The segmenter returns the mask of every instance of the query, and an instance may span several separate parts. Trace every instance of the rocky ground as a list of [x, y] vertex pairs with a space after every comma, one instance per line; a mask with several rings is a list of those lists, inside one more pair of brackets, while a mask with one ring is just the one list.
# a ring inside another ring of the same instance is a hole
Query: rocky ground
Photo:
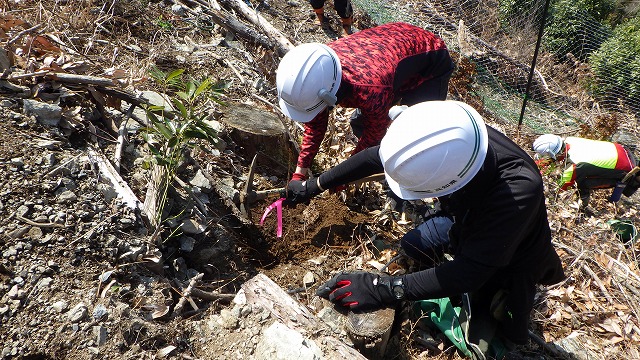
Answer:
[[[279, 59], [277, 43], [269, 47], [218, 24], [237, 19], [255, 29], [228, 0], [218, 9], [209, 2], [135, 1], [41, 1], [5, 2], [0, 20], [0, 39], [3, 45], [0, 114], [0, 352], [5, 359], [183, 358], [188, 359], [358, 358], [343, 325], [344, 318], [314, 296], [315, 287], [339, 269], [378, 269], [395, 254], [398, 236], [412, 225], [412, 213], [400, 214], [386, 207], [381, 185], [373, 183], [338, 194], [327, 194], [306, 205], [284, 210], [283, 237], [276, 236], [276, 214], [269, 214], [263, 226], [256, 225], [269, 201], [258, 202], [250, 211], [253, 223], [239, 217], [237, 197], [244, 187], [257, 143], [247, 141], [247, 135], [224, 120], [242, 104], [249, 104], [259, 122], [276, 113], [269, 104], [275, 103], [274, 72]], [[531, 328], [532, 340], [509, 357], [513, 359], [585, 359], [640, 358], [637, 299], [640, 295], [637, 244], [622, 245], [606, 221], [625, 218], [638, 223], [637, 195], [614, 205], [606, 202], [607, 193], [595, 194], [590, 214], [578, 211], [572, 192], [556, 195], [552, 174], [547, 174], [550, 222], [569, 278], [563, 283], [541, 290]], [[217, 132], [218, 144], [198, 142], [176, 168], [167, 195], [164, 221], [157, 226], [141, 209], [156, 172], [147, 138], [149, 122], [139, 106], [129, 114], [130, 105], [143, 98], [162, 105], [159, 95], [178, 96], [171, 84], [149, 75], [155, 68], [165, 74], [184, 68], [181, 80], [212, 78], [221, 91], [192, 105]], [[328, 4], [329, 28], [317, 27], [308, 3], [288, 2], [259, 2], [258, 12], [291, 42], [330, 41], [339, 35], [338, 18]], [[409, 320], [397, 326], [386, 359], [460, 359], [451, 345], [436, 336], [435, 340]], [[283, 318], [277, 307], [251, 298], [246, 292], [259, 273], [269, 278], [312, 320], [313, 332], [303, 326], [308, 320]], [[283, 186], [290, 175], [293, 155], [287, 144], [288, 152], [275, 154], [261, 148], [253, 186], [259, 190]], [[329, 133], [317, 166], [328, 167], [346, 156], [353, 147], [348, 129], [339, 124]], [[477, 103], [468, 90], [472, 84], [463, 61], [452, 87], [452, 97]], [[356, 8], [355, 27], [361, 29], [373, 25], [369, 15]], [[515, 139], [517, 129], [487, 115], [489, 120]], [[525, 148], [534, 135], [526, 132], [518, 141]], [[129, 138], [120, 150], [117, 144], [124, 128]], [[300, 134], [296, 126], [283, 119], [294, 138]], [[49, 71], [76, 75], [71, 78], [50, 76]], [[402, 263], [391, 265], [387, 271], [404, 271]], [[348, 117], [348, 111], [340, 109], [335, 118]], [[405, 1], [403, 10], [416, 5]]]

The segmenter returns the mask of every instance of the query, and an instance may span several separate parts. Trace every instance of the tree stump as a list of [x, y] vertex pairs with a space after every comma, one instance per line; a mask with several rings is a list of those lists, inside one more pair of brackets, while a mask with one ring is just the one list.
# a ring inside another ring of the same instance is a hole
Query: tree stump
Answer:
[[286, 166], [290, 163], [295, 160], [288, 137], [288, 130], [279, 116], [271, 111], [256, 104], [252, 105], [236, 103], [230, 105], [225, 111], [222, 121], [228, 126], [232, 128], [230, 135], [235, 142], [242, 147], [242, 153], [249, 158], [252, 158], [256, 153], [260, 153], [280, 165]]

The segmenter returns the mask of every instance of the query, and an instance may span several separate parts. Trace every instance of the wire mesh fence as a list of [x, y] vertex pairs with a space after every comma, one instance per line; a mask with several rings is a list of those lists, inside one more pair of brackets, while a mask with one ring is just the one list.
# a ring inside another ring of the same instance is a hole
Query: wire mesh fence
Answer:
[[[355, 7], [364, 10], [376, 24], [398, 21], [408, 22], [436, 33], [445, 40], [449, 48], [474, 63], [477, 73], [473, 89], [482, 100], [485, 109], [502, 121], [516, 123], [520, 120], [534, 133], [552, 132], [563, 134], [574, 134], [601, 126], [605, 128], [601, 133], [588, 134], [599, 138], [610, 137], [615, 131], [621, 117], [627, 117], [625, 123], [637, 124], [636, 116], [640, 109], [640, 61], [634, 56], [636, 49], [640, 54], [640, 35], [634, 43], [637, 22], [634, 18], [637, 8], [632, 0], [615, 2], [551, 0], [540, 48], [531, 80], [526, 107], [521, 120], [521, 111], [540, 27], [543, 22], [545, 0], [496, 0], [428, 1], [418, 2], [371, 0], [352, 0]], [[609, 127], [600, 125], [604, 119], [613, 122]], [[625, 38], [631, 45], [620, 40]]]

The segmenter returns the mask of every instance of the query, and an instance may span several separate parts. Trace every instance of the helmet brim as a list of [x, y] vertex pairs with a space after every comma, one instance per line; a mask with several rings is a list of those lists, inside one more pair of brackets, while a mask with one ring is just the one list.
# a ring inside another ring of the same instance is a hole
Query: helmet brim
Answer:
[[404, 200], [416, 200], [434, 197], [436, 196], [425, 195], [425, 192], [418, 192], [407, 190], [403, 188], [385, 172], [385, 178], [389, 187], [393, 192], [395, 194], [399, 197]]
[[288, 117], [297, 122], [306, 123], [312, 120], [321, 112], [327, 108], [326, 103], [325, 106], [320, 106], [312, 111], [307, 112], [298, 110], [293, 107], [289, 105], [282, 99], [280, 99], [279, 104], [281, 111]]

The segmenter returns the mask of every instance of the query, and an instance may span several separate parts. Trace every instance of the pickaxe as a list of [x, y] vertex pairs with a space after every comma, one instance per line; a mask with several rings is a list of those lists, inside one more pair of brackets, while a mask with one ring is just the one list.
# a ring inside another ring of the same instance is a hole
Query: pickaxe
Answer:
[[[248, 219], [251, 220], [250, 206], [256, 202], [263, 200], [269, 197], [278, 195], [283, 196], [286, 192], [286, 188], [283, 187], [279, 188], [264, 190], [253, 190], [253, 181], [255, 170], [257, 153], [253, 159], [248, 172], [246, 183], [242, 191], [239, 195], [240, 205], [240, 210], [243, 216]], [[352, 182], [346, 185], [357, 185], [372, 181], [380, 181], [384, 179], [384, 173], [379, 173]]]

